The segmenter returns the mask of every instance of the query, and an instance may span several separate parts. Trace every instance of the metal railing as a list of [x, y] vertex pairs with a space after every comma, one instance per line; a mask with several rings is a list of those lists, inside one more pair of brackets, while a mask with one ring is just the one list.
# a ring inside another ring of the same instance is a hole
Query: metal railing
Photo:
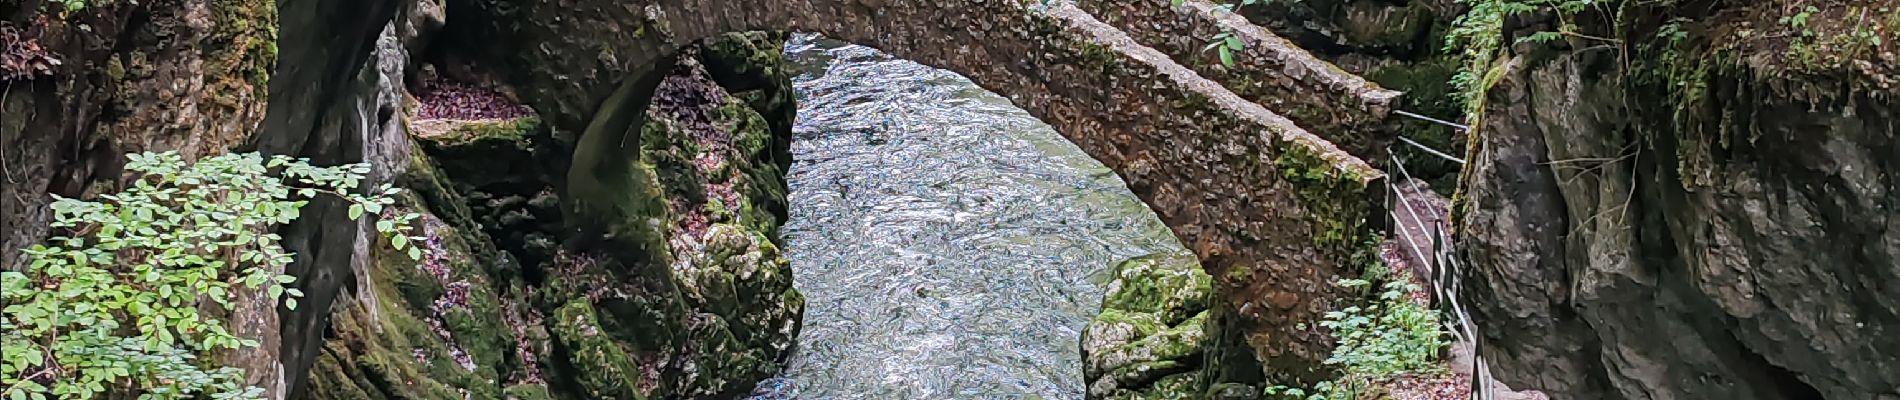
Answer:
[[[1398, 173], [1388, 178], [1386, 184], [1390, 226], [1397, 241], [1414, 259], [1425, 264], [1429, 272], [1428, 282], [1441, 310], [1449, 317], [1443, 320], [1457, 341], [1471, 345], [1471, 376], [1472, 400], [1490, 400], [1493, 396], [1492, 378], [1487, 364], [1481, 354], [1481, 339], [1477, 334], [1477, 327], [1458, 298], [1461, 265], [1452, 252], [1448, 227], [1441, 217], [1426, 217], [1440, 215], [1441, 211], [1428, 209], [1433, 205], [1420, 204], [1413, 199], [1422, 197], [1418, 186], [1400, 158], [1388, 148], [1392, 169]], [[1461, 164], [1465, 161], [1402, 137], [1400, 141], [1430, 154]], [[1463, 129], [1463, 126], [1415, 115], [1409, 115]], [[1430, 243], [1415, 242], [1414, 237], [1425, 236]]]

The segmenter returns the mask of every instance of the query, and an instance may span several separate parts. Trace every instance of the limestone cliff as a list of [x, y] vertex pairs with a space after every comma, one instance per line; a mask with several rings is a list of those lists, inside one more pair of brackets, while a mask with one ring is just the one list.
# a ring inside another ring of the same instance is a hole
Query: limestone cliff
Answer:
[[1487, 340], [1483, 349], [1498, 377], [1512, 386], [1546, 391], [1554, 398], [1696, 399], [1900, 399], [1897, 353], [1900, 346], [1900, 195], [1900, 107], [1894, 67], [1900, 64], [1900, 1], [1790, 1], [1705, 1], [1677, 6], [1646, 4], [1577, 13], [1544, 12], [1503, 18], [1500, 56], [1488, 69], [1457, 215], [1460, 253], [1469, 263], [1466, 292]]

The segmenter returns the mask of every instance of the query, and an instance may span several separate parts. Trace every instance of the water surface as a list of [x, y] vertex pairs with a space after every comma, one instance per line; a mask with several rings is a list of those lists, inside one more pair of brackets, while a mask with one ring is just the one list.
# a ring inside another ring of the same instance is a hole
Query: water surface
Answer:
[[1032, 116], [956, 74], [889, 57], [872, 49], [801, 35], [787, 49], [804, 73], [796, 81], [800, 105], [791, 175], [791, 217], [784, 230], [797, 288], [809, 298], [800, 343], [784, 378], [800, 399], [1082, 399], [1078, 335], [1099, 307], [1101, 288], [1089, 278], [1117, 260], [1181, 247], [1118, 177]]

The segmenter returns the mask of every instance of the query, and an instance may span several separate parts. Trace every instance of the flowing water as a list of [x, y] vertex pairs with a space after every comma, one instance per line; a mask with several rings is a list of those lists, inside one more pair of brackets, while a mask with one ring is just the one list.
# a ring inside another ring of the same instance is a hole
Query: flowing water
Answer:
[[809, 298], [799, 348], [780, 383], [804, 399], [1082, 399], [1079, 332], [1099, 309], [1101, 272], [1115, 261], [1156, 252], [1179, 251], [1179, 243], [1116, 175], [1026, 112], [956, 74], [897, 59], [865, 47], [800, 36], [786, 49], [804, 72], [796, 81], [800, 105], [791, 175], [791, 217], [784, 230], [797, 288]]

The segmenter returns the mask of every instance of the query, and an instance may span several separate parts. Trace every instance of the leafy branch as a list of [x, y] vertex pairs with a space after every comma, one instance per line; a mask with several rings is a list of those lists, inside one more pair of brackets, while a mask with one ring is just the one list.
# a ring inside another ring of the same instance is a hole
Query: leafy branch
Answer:
[[[318, 168], [301, 159], [243, 154], [218, 155], [188, 165], [177, 152], [130, 154], [126, 169], [138, 175], [129, 188], [91, 201], [56, 197], [50, 207], [57, 236], [23, 251], [30, 265], [25, 271], [0, 271], [0, 395], [7, 400], [92, 399], [109, 392], [138, 394], [141, 399], [180, 399], [185, 398], [248, 399], [261, 397], [263, 389], [244, 386], [244, 371], [210, 361], [218, 352], [259, 346], [257, 339], [237, 337], [220, 318], [261, 292], [292, 311], [304, 293], [290, 285], [297, 278], [280, 273], [295, 258], [282, 247], [274, 228], [296, 220], [311, 200], [328, 195], [348, 202], [352, 220], [392, 204], [399, 190], [385, 184], [369, 195], [356, 193], [370, 166], [362, 164]], [[386, 217], [376, 223], [377, 231], [401, 246], [418, 214]]]

